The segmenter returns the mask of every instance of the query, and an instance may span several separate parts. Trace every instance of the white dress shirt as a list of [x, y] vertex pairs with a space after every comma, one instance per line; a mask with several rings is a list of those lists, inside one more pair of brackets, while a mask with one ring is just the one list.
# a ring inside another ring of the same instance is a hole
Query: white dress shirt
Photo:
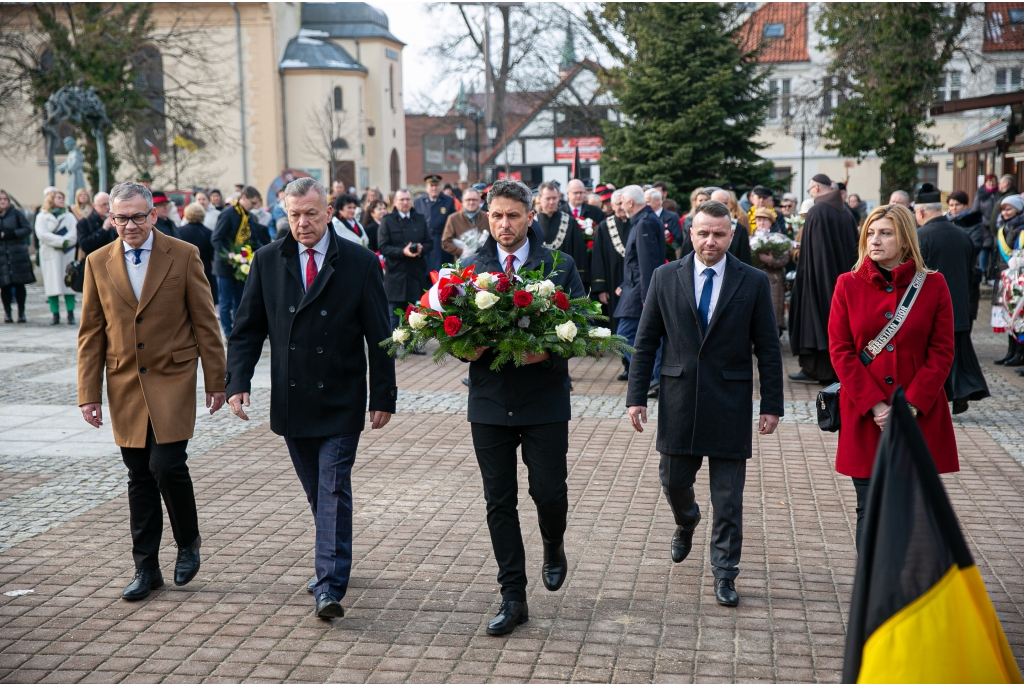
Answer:
[[308, 248], [300, 243], [298, 244], [299, 256], [300, 275], [304, 290], [306, 287], [306, 270], [309, 257], [307, 250], [312, 249], [318, 274], [322, 270], [329, 243], [329, 233], [325, 231], [324, 236], [311, 248]]
[[503, 250], [499, 245], [497, 248], [498, 257], [501, 269], [505, 271], [507, 257], [511, 254], [515, 257], [513, 264], [514, 271], [518, 272], [528, 257], [529, 253], [529, 239], [527, 239], [522, 246], [513, 253], [509, 253]]
[[402, 213], [400, 210], [398, 213], [401, 219], [409, 219], [411, 213]]
[[[715, 273], [715, 275], [712, 280], [712, 291], [708, 314], [708, 323], [710, 323], [714, 313], [721, 290], [727, 259], [726, 255], [720, 261], [711, 267]], [[706, 279], [703, 273], [708, 267], [699, 260], [695, 255], [693, 260], [694, 268], [695, 300], [699, 305]]]
[[135, 255], [131, 246], [122, 240], [127, 271], [132, 288], [137, 300], [140, 300], [154, 239], [152, 230], [141, 248], [139, 255], [140, 263], [135, 265]]

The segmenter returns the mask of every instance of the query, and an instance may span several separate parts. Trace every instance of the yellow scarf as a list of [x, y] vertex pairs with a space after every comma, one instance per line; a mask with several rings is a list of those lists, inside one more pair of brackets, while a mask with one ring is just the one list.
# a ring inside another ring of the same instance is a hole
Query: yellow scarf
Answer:
[[240, 225], [236, 234], [234, 242], [235, 245], [243, 245], [249, 243], [251, 238], [251, 232], [249, 226], [249, 220], [248, 213], [237, 202], [234, 206], [235, 211], [240, 215], [241, 219]]

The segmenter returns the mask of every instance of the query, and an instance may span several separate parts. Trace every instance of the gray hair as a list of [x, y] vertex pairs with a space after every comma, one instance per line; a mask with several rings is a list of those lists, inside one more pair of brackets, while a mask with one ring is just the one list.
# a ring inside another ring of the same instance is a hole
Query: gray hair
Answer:
[[109, 200], [110, 198], [109, 194], [105, 192], [99, 192], [94, 195], [92, 200], [93, 204], [100, 202], [101, 198], [105, 198]]
[[933, 212], [942, 213], [942, 206], [941, 202], [939, 203], [915, 203], [915, 209], [918, 209], [924, 212]]
[[502, 197], [521, 203], [528, 212], [532, 210], [532, 193], [529, 187], [520, 181], [508, 179], [503, 179], [495, 182], [492, 186], [487, 198], [488, 206], [497, 198]]
[[708, 200], [699, 204], [694, 213], [694, 217], [702, 213], [714, 218], [731, 217], [730, 211], [727, 205], [714, 200]]
[[1001, 176], [999, 180], [1002, 181], [1006, 180], [1011, 181], [1011, 182], [1016, 180], [1015, 176], [1011, 174], [1003, 174], [1005, 175]]
[[793, 193], [784, 193], [782, 197], [782, 201], [790, 201], [795, 203], [799, 202], [798, 197]]
[[653, 201], [659, 201], [663, 199], [662, 192], [657, 188], [652, 186], [651, 188], [645, 191], [650, 196]]
[[327, 194], [322, 184], [314, 178], [305, 177], [297, 179], [289, 183], [285, 188], [285, 203], [288, 197], [294, 197], [299, 198], [304, 197], [312, 190], [316, 191], [321, 204], [326, 206], [327, 202]]
[[131, 181], [127, 181], [114, 186], [109, 193], [111, 205], [118, 200], [129, 200], [135, 197], [140, 196], [144, 198], [147, 204], [147, 211], [153, 210], [153, 197], [151, 191], [143, 185]]
[[642, 206], [646, 204], [646, 200], [643, 189], [639, 185], [633, 184], [621, 189], [623, 201], [630, 200], [637, 206]]
[[906, 191], [902, 190], [894, 190], [890, 196], [890, 200], [894, 196], [901, 196], [903, 199], [903, 201], [909, 203], [910, 201], [910, 195]]
[[614, 190], [611, 196], [611, 202], [614, 203], [618, 198], [619, 200], [622, 196], [622, 191], [621, 189], [617, 189], [615, 190]]

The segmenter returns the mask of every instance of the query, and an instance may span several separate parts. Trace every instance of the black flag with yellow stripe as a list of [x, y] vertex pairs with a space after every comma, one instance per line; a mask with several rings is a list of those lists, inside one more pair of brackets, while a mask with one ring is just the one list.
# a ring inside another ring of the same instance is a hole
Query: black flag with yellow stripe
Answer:
[[1022, 683], [1021, 675], [978, 570], [975, 565], [923, 437], [901, 389], [896, 392], [879, 447], [868, 500], [851, 603], [843, 676], [843, 682], [957, 682]]

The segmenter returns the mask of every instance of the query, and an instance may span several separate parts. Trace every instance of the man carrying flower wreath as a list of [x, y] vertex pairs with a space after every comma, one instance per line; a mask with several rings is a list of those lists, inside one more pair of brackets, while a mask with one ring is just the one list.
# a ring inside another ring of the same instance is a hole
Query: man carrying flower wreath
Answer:
[[[568, 422], [571, 417], [568, 359], [548, 353], [526, 355], [526, 365], [505, 364], [496, 371], [491, 369], [495, 351], [481, 346], [470, 359], [468, 416], [487, 503], [487, 522], [498, 567], [502, 601], [498, 614], [488, 623], [487, 632], [492, 635], [506, 634], [528, 620], [526, 560], [517, 508], [518, 494], [516, 448], [522, 445], [522, 457], [529, 472], [529, 492], [536, 506], [544, 550], [542, 578], [547, 590], [558, 591], [567, 576], [568, 566], [563, 543], [568, 508], [567, 485]], [[535, 294], [552, 298], [555, 287], [561, 286], [568, 299], [585, 296], [584, 286], [573, 260], [566, 255], [553, 273], [554, 252], [543, 245], [543, 237], [530, 227], [534, 217], [531, 192], [525, 184], [512, 180], [498, 180], [487, 196], [490, 237], [466, 266], [475, 266], [476, 273], [499, 272], [513, 279], [518, 271], [545, 269], [552, 292]]]

